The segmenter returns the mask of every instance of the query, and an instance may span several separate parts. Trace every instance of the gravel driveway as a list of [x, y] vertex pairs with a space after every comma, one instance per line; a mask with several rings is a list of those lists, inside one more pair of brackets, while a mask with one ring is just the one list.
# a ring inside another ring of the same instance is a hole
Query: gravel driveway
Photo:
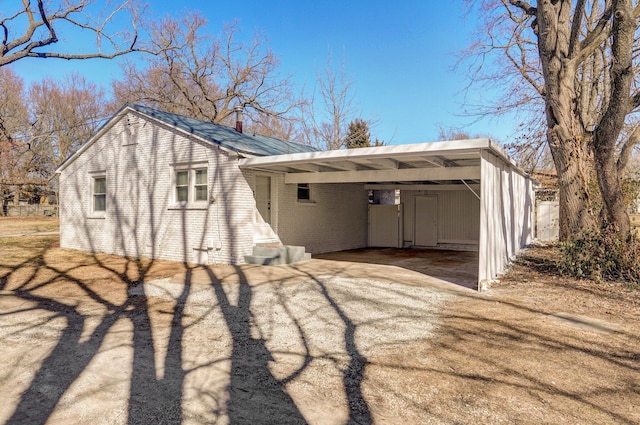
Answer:
[[[413, 423], [420, 419], [420, 412], [406, 394], [429, 388], [407, 388], [401, 395], [384, 389], [401, 387], [406, 372], [394, 362], [395, 354], [428, 341], [439, 325], [439, 313], [452, 292], [467, 291], [426, 275], [396, 267], [314, 260], [292, 267], [212, 267], [132, 286], [124, 294], [120, 285], [80, 295], [68, 288], [72, 283], [62, 280], [40, 297], [37, 289], [27, 295], [8, 290], [0, 291], [0, 354], [6, 367], [0, 374], [0, 423], [82, 423], [105, 424], [138, 423], [307, 423], [318, 424], [365, 423]], [[376, 370], [398, 370], [403, 373], [370, 373], [374, 365]]]

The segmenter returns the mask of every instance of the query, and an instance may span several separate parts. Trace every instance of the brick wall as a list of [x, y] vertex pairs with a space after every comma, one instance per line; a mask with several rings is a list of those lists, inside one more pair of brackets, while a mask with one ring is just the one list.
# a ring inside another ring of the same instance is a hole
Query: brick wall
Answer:
[[284, 184], [284, 178], [281, 174], [276, 177], [279, 201], [277, 231], [280, 238], [284, 244], [306, 246], [307, 252], [319, 253], [358, 248], [367, 246], [368, 218], [368, 194], [362, 184], [311, 184], [311, 202], [298, 202], [297, 197], [297, 184]]
[[[252, 231], [253, 211], [255, 203], [251, 189], [237, 167], [237, 160], [231, 155], [180, 133], [160, 123], [147, 121], [136, 113], [130, 112], [114, 124], [62, 172], [60, 180], [60, 223], [62, 247], [137, 257], [142, 256], [171, 260], [193, 262], [195, 249], [202, 250], [209, 263], [238, 263], [243, 261], [243, 255], [250, 253], [253, 244]], [[191, 163], [206, 164], [208, 169], [208, 186], [210, 202], [185, 208], [175, 205], [172, 199], [172, 166]], [[105, 173], [107, 185], [106, 213], [100, 217], [91, 213], [91, 191], [92, 173]]]

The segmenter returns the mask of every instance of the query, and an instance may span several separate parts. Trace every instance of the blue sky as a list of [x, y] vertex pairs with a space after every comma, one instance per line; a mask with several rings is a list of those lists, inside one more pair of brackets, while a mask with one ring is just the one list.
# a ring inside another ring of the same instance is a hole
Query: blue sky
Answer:
[[[281, 61], [280, 73], [291, 76], [298, 87], [312, 88], [317, 74], [326, 65], [330, 51], [335, 65], [343, 61], [349, 78], [353, 84], [355, 100], [362, 118], [377, 121], [371, 135], [392, 144], [411, 143], [437, 140], [439, 127], [464, 127], [473, 120], [461, 115], [465, 101], [464, 88], [468, 81], [463, 69], [452, 71], [458, 52], [469, 44], [475, 24], [470, 16], [465, 17], [464, 1], [445, 1], [403, 0], [394, 2], [382, 1], [317, 1], [311, 2], [286, 0], [278, 1], [172, 1], [164, 0], [151, 2], [150, 12], [158, 16], [183, 14], [186, 9], [199, 10], [209, 23], [210, 34], [217, 35], [224, 24], [238, 20], [243, 37], [251, 38], [257, 30], [268, 37], [268, 45]], [[118, 64], [113, 61], [95, 60], [79, 62], [30, 59], [11, 65], [28, 82], [44, 77], [59, 78], [70, 72], [79, 72], [89, 80], [108, 86], [110, 79], [120, 77]], [[514, 123], [503, 120], [482, 120], [464, 128], [467, 132], [491, 135], [504, 141], [510, 139], [515, 128]], [[466, 98], [475, 103], [480, 92], [471, 92]], [[74, 41], [71, 34], [61, 34], [62, 42]]]

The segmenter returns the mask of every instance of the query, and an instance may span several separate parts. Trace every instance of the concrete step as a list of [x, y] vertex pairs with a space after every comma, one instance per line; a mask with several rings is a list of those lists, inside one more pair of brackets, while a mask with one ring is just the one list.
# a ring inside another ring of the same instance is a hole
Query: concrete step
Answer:
[[301, 246], [285, 246], [286, 252], [287, 264], [290, 264], [302, 261], [304, 260], [305, 252], [305, 247]]
[[244, 257], [246, 264], [269, 265], [277, 265], [275, 264], [274, 263], [274, 257], [264, 256], [249, 255], [245, 255]]
[[310, 259], [310, 254], [306, 253], [304, 247], [300, 246], [281, 245], [279, 246], [253, 246], [253, 255], [249, 256], [245, 256], [245, 261], [251, 264], [275, 265], [290, 264], [302, 261], [306, 261]]

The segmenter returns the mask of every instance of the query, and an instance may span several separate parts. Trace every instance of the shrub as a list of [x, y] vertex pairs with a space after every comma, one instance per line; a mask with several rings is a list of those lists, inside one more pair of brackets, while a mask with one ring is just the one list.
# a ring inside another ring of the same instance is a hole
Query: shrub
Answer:
[[561, 244], [561, 250], [560, 271], [565, 274], [580, 278], [589, 278], [597, 281], [608, 280], [622, 280], [635, 285], [640, 284], [640, 243], [635, 234], [628, 237], [623, 237], [611, 228], [604, 228], [600, 232], [588, 235], [582, 239], [565, 242]]

